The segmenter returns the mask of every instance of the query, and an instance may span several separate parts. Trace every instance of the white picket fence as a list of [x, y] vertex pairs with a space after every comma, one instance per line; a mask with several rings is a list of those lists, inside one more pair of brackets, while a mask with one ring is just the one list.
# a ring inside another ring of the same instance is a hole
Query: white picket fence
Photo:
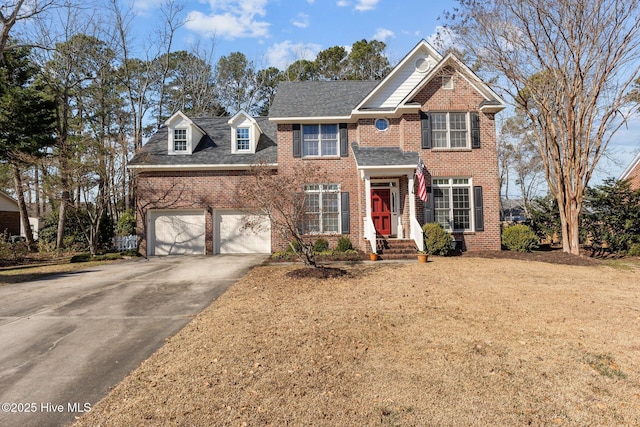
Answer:
[[136, 235], [130, 235], [128, 236], [117, 236], [113, 238], [113, 242], [114, 248], [118, 251], [122, 251], [135, 250], [137, 249], [138, 239]]

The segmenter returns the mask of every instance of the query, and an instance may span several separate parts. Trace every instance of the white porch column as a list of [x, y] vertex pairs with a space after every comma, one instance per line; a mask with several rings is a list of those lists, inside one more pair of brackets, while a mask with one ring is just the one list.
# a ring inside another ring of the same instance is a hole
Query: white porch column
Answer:
[[366, 209], [364, 221], [364, 235], [365, 239], [369, 240], [372, 254], [376, 252], [376, 233], [375, 228], [373, 224], [372, 219], [371, 191], [371, 183], [369, 174], [365, 173], [363, 177], [365, 181], [365, 191]]
[[408, 179], [410, 210], [410, 236], [414, 241], [417, 247], [420, 251], [424, 250], [424, 242], [422, 229], [417, 219], [416, 212], [416, 206], [414, 182], [415, 172], [407, 175]]

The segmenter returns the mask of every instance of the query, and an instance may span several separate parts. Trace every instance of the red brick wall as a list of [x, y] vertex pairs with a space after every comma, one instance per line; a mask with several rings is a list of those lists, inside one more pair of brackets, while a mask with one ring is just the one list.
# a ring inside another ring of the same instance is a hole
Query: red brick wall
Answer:
[[640, 162], [638, 162], [628, 175], [627, 179], [630, 183], [632, 189], [640, 190]]
[[[400, 146], [404, 151], [419, 153], [426, 167], [428, 177], [472, 177], [472, 186], [483, 186], [483, 204], [485, 224], [485, 232], [472, 232], [456, 235], [456, 238], [464, 240], [464, 245], [467, 250], [500, 250], [499, 199], [498, 170], [494, 114], [480, 114], [481, 138], [481, 149], [455, 150], [438, 149], [426, 150], [421, 148], [421, 124], [418, 114], [406, 114], [397, 119], [389, 119], [390, 126], [385, 132], [379, 132], [374, 125], [374, 119], [360, 119], [356, 133], [356, 139], [362, 147]], [[441, 89], [440, 78], [426, 86], [413, 100], [422, 104], [421, 111], [443, 111], [477, 112], [483, 99], [460, 75], [454, 75], [454, 90]], [[409, 198], [401, 194], [403, 205], [403, 223], [408, 233]], [[360, 219], [365, 215], [364, 184], [359, 187], [359, 195], [362, 200], [359, 206]], [[416, 198], [417, 218], [422, 223], [422, 202]], [[401, 189], [406, 189], [406, 179], [401, 184]], [[362, 240], [362, 234], [357, 237]], [[361, 248], [367, 248], [362, 243]]]
[[213, 214], [215, 209], [240, 209], [250, 207], [238, 198], [237, 189], [243, 180], [252, 179], [247, 171], [189, 171], [175, 172], [144, 172], [139, 174], [136, 181], [138, 198], [137, 226], [138, 234], [141, 240], [140, 252], [145, 255], [147, 246], [146, 235], [146, 217], [149, 209], [201, 209], [206, 212], [205, 218], [206, 234], [206, 254], [213, 254]]

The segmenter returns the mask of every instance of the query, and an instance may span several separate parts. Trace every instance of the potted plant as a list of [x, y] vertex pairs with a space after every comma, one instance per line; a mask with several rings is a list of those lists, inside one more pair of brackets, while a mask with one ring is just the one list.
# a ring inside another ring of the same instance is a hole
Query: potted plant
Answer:
[[371, 252], [370, 255], [370, 260], [372, 261], [376, 261], [378, 258], [378, 254], [375, 252]]
[[421, 263], [426, 263], [428, 260], [428, 251], [424, 250], [422, 251], [418, 251], [418, 261]]

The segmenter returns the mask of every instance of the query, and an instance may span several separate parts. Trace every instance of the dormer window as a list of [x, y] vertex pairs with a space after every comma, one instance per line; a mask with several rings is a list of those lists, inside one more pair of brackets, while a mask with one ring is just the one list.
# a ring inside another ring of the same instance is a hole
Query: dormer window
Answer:
[[174, 152], [187, 152], [187, 129], [174, 129]]
[[231, 152], [234, 154], [238, 154], [255, 153], [262, 132], [256, 120], [243, 111], [240, 111], [228, 121], [231, 129]]
[[165, 126], [167, 126], [168, 146], [168, 155], [191, 155], [197, 147], [201, 139], [207, 134], [200, 127], [180, 111], [178, 111], [165, 122]]
[[236, 129], [236, 151], [250, 151], [251, 147], [250, 142], [250, 128], [246, 127]]

